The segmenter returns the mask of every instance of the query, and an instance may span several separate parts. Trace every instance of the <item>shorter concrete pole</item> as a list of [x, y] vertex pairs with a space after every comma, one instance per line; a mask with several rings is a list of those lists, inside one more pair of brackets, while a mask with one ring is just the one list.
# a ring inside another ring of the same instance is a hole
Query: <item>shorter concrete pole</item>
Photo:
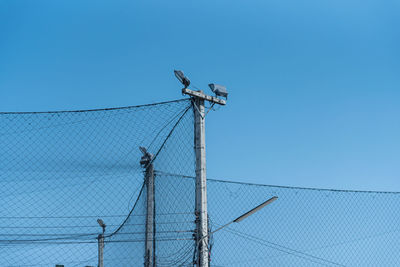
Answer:
[[103, 262], [104, 243], [104, 236], [103, 234], [99, 234], [98, 237], [98, 267], [104, 267]]

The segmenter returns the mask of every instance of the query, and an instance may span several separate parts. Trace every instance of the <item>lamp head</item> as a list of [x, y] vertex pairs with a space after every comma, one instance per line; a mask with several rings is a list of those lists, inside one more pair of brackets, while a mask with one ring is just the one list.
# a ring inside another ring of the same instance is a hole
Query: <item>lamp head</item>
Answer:
[[139, 148], [143, 154], [143, 156], [141, 158], [140, 163], [142, 167], [147, 167], [150, 162], [152, 161], [153, 157], [153, 155], [147, 151], [148, 150], [144, 147], [142, 147], [140, 146]]
[[146, 155], [148, 153], [146, 148], [141, 146], [139, 148], [143, 154], [144, 155]]
[[176, 77], [184, 86], [184, 88], [187, 88], [190, 84], [190, 80], [184, 75], [183, 71], [179, 70], [174, 70], [174, 73]]
[[100, 227], [102, 227], [104, 230], [106, 228], [106, 224], [104, 223], [102, 219], [97, 219], [97, 221]]
[[211, 83], [210, 85], [209, 83], [209, 86], [213, 93], [214, 92], [217, 96], [221, 96], [227, 98], [228, 94], [227, 90], [225, 86]]
[[267, 205], [273, 202], [279, 198], [276, 196], [274, 196], [272, 197], [251, 210], [240, 216], [233, 221], [234, 223], [238, 223], [251, 215], [255, 213], [263, 208]]

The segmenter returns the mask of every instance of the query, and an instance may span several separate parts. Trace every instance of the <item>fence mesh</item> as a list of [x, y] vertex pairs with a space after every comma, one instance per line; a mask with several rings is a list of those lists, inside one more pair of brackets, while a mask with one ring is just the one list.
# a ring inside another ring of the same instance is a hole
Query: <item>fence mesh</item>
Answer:
[[[100, 217], [106, 224], [104, 258], [104, 266], [143, 266], [145, 262], [146, 190], [144, 170], [140, 164], [142, 154], [138, 146], [143, 146], [153, 155], [155, 174], [155, 261], [157, 266], [193, 266], [196, 247], [193, 236], [195, 232], [194, 204], [195, 200], [194, 110], [189, 100], [179, 100], [164, 103], [113, 109], [86, 111], [30, 113], [0, 113], [0, 202], [0, 266], [53, 266], [60, 264], [67, 266], [97, 266], [97, 238], [102, 230], [96, 220]], [[235, 223], [209, 236], [210, 266], [399, 266], [399, 215], [400, 194], [389, 192], [369, 192], [311, 189], [238, 183], [208, 179], [209, 224], [212, 231], [231, 221], [272, 196], [278, 196], [278, 200], [239, 223]]]
[[[154, 164], [162, 169], [178, 171], [192, 176], [194, 167], [193, 150], [193, 114], [190, 103], [187, 99], [158, 104], [121, 108], [89, 111], [26, 113], [0, 113], [0, 120], [0, 199], [2, 208], [0, 212], [0, 266], [53, 266], [58, 263], [68, 266], [97, 266], [97, 236], [102, 231], [96, 220], [100, 217], [106, 224], [105, 266], [136, 266], [143, 263], [143, 232], [145, 221], [145, 210], [141, 192], [144, 176], [140, 161], [142, 154], [138, 146], [143, 146], [156, 157]], [[168, 201], [172, 198], [173, 185], [163, 190], [166, 198], [159, 201], [157, 208], [160, 212], [156, 222], [161, 224], [170, 223], [171, 227], [158, 227], [160, 238], [168, 239], [187, 235], [176, 233], [175, 229], [182, 227], [172, 224], [173, 212], [182, 212], [168, 207]], [[191, 206], [184, 206], [189, 200], [181, 203], [187, 213]], [[184, 225], [187, 231], [194, 229], [188, 223]], [[163, 186], [161, 180], [156, 186], [161, 190]], [[156, 177], [158, 181], [163, 177]]]
[[227, 222], [228, 218], [234, 219], [255, 206], [273, 196], [279, 196], [277, 200], [258, 212], [239, 223], [215, 233], [212, 254], [212, 265], [217, 266], [399, 266], [400, 260], [398, 252], [400, 248], [399, 241], [399, 229], [398, 224], [400, 217], [398, 209], [400, 202], [400, 193], [346, 191], [334, 190], [322, 190], [260, 185], [238, 184], [213, 180], [208, 182], [209, 202], [209, 215], [212, 220], [212, 227], [216, 227]]

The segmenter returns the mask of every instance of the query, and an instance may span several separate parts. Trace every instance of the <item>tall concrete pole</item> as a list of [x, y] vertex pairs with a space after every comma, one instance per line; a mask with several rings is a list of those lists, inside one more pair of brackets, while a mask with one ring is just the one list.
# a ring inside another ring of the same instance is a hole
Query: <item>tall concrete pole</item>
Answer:
[[195, 96], [194, 101], [195, 106], [194, 110], [195, 116], [195, 143], [196, 165], [196, 199], [195, 197], [196, 205], [196, 212], [195, 210], [197, 227], [196, 244], [198, 244], [197, 266], [202, 267], [209, 267], [209, 253], [207, 244], [208, 228], [207, 198], [206, 169], [205, 133], [205, 116], [204, 99]]
[[196, 233], [195, 238], [197, 253], [194, 264], [199, 267], [209, 267], [209, 258], [208, 239], [209, 235], [208, 230], [207, 194], [206, 173], [206, 162], [205, 139], [205, 116], [206, 116], [204, 103], [207, 101], [213, 104], [225, 105], [227, 101], [212, 96], [206, 95], [201, 91], [194, 91], [186, 87], [190, 82], [186, 82], [185, 86], [182, 90], [182, 93], [192, 97], [194, 107], [195, 127], [195, 143], [196, 165], [196, 181], [195, 204], [196, 226]]

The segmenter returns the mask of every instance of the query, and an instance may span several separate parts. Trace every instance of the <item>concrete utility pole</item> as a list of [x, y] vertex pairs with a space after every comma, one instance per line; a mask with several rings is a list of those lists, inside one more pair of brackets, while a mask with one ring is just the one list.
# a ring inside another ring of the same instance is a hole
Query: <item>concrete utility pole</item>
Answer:
[[147, 207], [146, 218], [146, 228], [145, 251], [145, 260], [144, 267], [156, 267], [155, 254], [155, 231], [154, 227], [155, 209], [154, 169], [152, 161], [153, 155], [148, 152], [144, 147], [139, 147], [143, 154], [140, 163], [145, 169], [146, 200]]
[[104, 267], [103, 263], [104, 247], [104, 235], [106, 227], [106, 226], [102, 219], [97, 219], [97, 221], [99, 225], [102, 229], [102, 234], [99, 234], [98, 237], [98, 267]]
[[195, 210], [196, 218], [196, 236], [195, 240], [198, 245], [197, 252], [198, 250], [197, 257], [195, 264], [200, 267], [209, 267], [209, 260], [208, 239], [208, 223], [207, 200], [206, 167], [205, 135], [205, 107], [204, 105], [205, 101], [222, 105], [226, 104], [225, 100], [206, 95], [201, 91], [195, 91], [185, 88], [181, 91], [184, 94], [190, 95], [193, 99], [195, 119], [195, 142], [196, 164], [196, 189], [195, 202], [196, 212]]
[[198, 110], [195, 110], [195, 142], [196, 164], [196, 192], [195, 194], [196, 208], [197, 238], [203, 242], [199, 242], [197, 265], [200, 266], [209, 266], [209, 253], [207, 243], [204, 237], [208, 235], [208, 223], [207, 200], [206, 170], [205, 135], [204, 99], [199, 98], [195, 98], [194, 104], [197, 106]]
[[98, 267], [104, 267], [103, 263], [103, 259], [104, 243], [104, 236], [101, 234], [99, 234], [98, 237]]

